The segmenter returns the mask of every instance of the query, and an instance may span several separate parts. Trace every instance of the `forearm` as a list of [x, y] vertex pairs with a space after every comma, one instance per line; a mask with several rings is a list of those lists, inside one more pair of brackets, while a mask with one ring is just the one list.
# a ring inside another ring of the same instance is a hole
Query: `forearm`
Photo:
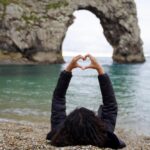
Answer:
[[106, 123], [108, 126], [108, 130], [110, 131], [114, 131], [116, 123], [117, 114], [118, 108], [116, 99], [114, 91], [110, 80], [108, 75], [106, 74], [102, 74], [104, 75], [98, 75], [99, 82], [102, 95], [103, 105], [99, 107], [98, 114], [98, 116], [102, 118]]
[[65, 68], [65, 71], [72, 73], [73, 68], [72, 67], [70, 64]]
[[64, 98], [66, 94], [66, 92], [68, 88], [70, 81], [72, 77], [72, 73], [65, 70], [63, 70], [60, 74], [56, 87], [54, 91], [54, 94], [53, 95], [55, 96]]
[[98, 75], [102, 75], [106, 73], [105, 72], [103, 68], [104, 67], [99, 66], [97, 69]]
[[72, 74], [65, 71], [62, 71], [59, 78], [55, 89], [53, 94], [51, 110], [51, 123], [52, 129], [57, 128], [57, 126], [65, 120], [66, 116], [66, 99], [65, 97], [67, 89], [69, 85], [70, 79], [71, 81]]
[[103, 73], [105, 74], [98, 75], [98, 78], [99, 82], [102, 95], [103, 99], [103, 101], [104, 105], [111, 104], [111, 103], [116, 104], [117, 104], [117, 103], [114, 90], [110, 79], [108, 75], [109, 74]]

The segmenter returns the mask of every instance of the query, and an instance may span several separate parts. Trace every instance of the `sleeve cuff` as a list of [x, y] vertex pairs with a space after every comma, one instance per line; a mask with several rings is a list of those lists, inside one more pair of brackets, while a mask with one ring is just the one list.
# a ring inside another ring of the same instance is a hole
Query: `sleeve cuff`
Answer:
[[101, 84], [106, 84], [107, 80], [108, 82], [109, 77], [107, 73], [102, 74], [104, 75], [98, 75], [98, 78]]
[[71, 72], [64, 70], [62, 71], [61, 72], [61, 76], [68, 78], [71, 78], [72, 76], [72, 72]]
[[100, 74], [102, 75], [98, 74], [98, 78], [104, 78], [109, 75], [106, 73], [102, 74]]

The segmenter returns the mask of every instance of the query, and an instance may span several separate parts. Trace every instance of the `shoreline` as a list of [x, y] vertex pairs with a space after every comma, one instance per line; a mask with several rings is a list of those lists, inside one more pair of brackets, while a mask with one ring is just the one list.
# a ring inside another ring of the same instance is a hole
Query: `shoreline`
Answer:
[[[1, 59], [0, 62], [0, 66], [3, 65], [44, 65], [59, 64], [65, 64], [66, 62], [64, 58], [67, 57], [65, 58], [74, 57], [72, 56], [63, 56], [63, 60], [57, 61], [58, 60], [54, 61], [50, 62], [52, 61], [44, 61], [40, 62], [39, 60], [39, 62], [37, 61], [29, 60], [25, 58], [19, 59], [21, 60], [6, 59]], [[94, 56], [97, 58], [108, 58], [110, 59], [111, 57], [112, 61], [112, 62], [116, 63], [115, 61], [113, 61], [112, 56]], [[148, 62], [146, 61], [143, 62], [131, 63], [118, 63], [116, 64], [142, 64]], [[145, 55], [145, 60], [148, 60], [146, 59], [150, 58], [150, 55]]]
[[65, 62], [66, 61], [61, 62], [63, 61], [49, 62], [45, 62], [47, 61], [43, 62], [29, 61], [30, 60], [26, 61], [22, 61], [24, 60], [20, 61], [9, 60], [1, 61], [0, 59], [0, 65], [19, 65], [17, 66], [22, 65], [45, 65], [58, 64], [64, 64]]
[[[0, 122], [0, 149], [4, 149], [9, 150], [7, 149], [16, 150], [20, 150], [18, 149], [27, 150], [31, 150], [29, 149], [36, 150], [57, 150], [62, 148], [57, 148], [50, 145], [45, 139], [46, 135], [49, 131], [50, 130], [49, 123], [30, 123], [24, 122], [2, 121], [4, 122]], [[122, 150], [133, 150], [131, 149], [142, 150], [140, 149], [149, 150], [150, 148], [150, 137], [146, 136], [138, 135], [133, 132], [125, 131], [121, 129], [116, 129], [116, 131], [115, 133], [126, 143], [127, 147]], [[81, 150], [79, 149], [86, 150], [100, 150], [99, 148], [92, 146], [76, 146], [74, 147], [64, 147], [63, 150]]]

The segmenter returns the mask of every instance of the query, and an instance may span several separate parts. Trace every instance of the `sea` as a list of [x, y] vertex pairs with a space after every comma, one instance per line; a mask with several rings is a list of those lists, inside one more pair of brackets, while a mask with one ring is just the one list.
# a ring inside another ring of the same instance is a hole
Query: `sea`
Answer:
[[[50, 121], [52, 95], [57, 83], [61, 71], [63, 71], [70, 61], [72, 57], [65, 57], [65, 64], [53, 64], [31, 65], [0, 65], [0, 122], [12, 121], [17, 122], [26, 122], [37, 123], [42, 122], [49, 123]], [[118, 112], [117, 123], [116, 128], [120, 128], [124, 130], [136, 132], [137, 134], [141, 134], [150, 136], [150, 68], [150, 57], [146, 57], [146, 62], [141, 64], [118, 64], [112, 61], [112, 58], [108, 57], [96, 57], [97, 61], [102, 65], [105, 71], [109, 76], [111, 80], [114, 89], [118, 104]], [[73, 70], [72, 75], [73, 75], [71, 80], [67, 92], [66, 97], [67, 115], [76, 108], [79, 107], [85, 107], [96, 112], [102, 103], [102, 98], [100, 88], [98, 81], [98, 73], [92, 69], [82, 70], [78, 68]], [[79, 64], [83, 66], [90, 64], [90, 60], [82, 61], [80, 59]]]

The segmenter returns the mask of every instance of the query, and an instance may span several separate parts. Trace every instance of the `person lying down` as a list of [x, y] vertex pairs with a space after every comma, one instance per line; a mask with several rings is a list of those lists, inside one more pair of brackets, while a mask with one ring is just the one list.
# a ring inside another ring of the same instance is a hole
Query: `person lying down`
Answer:
[[[64, 70], [60, 74], [56, 87], [53, 94], [51, 112], [51, 131], [47, 135], [46, 139], [50, 141], [51, 145], [59, 147], [69, 146], [84, 145], [91, 145], [96, 146], [102, 148], [111, 148], [115, 149], [124, 148], [126, 145], [122, 140], [118, 138], [114, 131], [116, 123], [117, 113], [118, 107], [114, 91], [109, 76], [105, 72], [103, 68], [92, 55], [88, 54], [84, 56], [79, 55], [74, 57]], [[103, 104], [99, 106], [97, 115], [92, 111], [88, 109], [83, 107], [77, 108], [73, 111], [67, 116], [66, 113], [66, 92], [68, 88], [70, 81], [72, 77], [72, 70], [76, 68], [81, 68], [82, 70], [89, 69], [94, 69], [98, 72], [98, 76], [97, 76], [101, 91]], [[83, 67], [78, 64], [78, 59], [86, 60], [86, 57], [90, 59], [91, 63], [89, 66]]]

